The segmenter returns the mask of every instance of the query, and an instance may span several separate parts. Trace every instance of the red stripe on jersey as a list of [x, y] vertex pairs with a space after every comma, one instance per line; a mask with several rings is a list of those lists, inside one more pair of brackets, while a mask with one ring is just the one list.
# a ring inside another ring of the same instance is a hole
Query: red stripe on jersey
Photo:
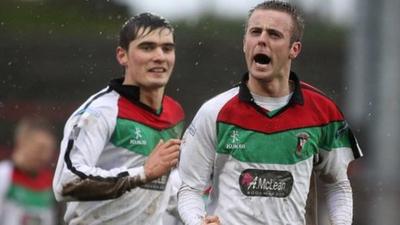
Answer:
[[239, 96], [235, 96], [226, 103], [221, 110], [218, 115], [217, 121], [235, 125], [245, 129], [252, 130], [264, 133], [272, 133], [307, 127], [321, 126], [331, 122], [343, 120], [343, 116], [337, 107], [334, 102], [314, 89], [307, 85], [307, 87], [302, 88], [302, 92], [304, 100], [304, 104], [293, 104], [289, 106], [281, 112], [272, 117], [269, 117], [259, 111], [253, 106], [247, 102], [239, 100]]
[[118, 117], [131, 120], [159, 130], [166, 129], [174, 126], [180, 122], [184, 119], [184, 113], [182, 108], [178, 103], [168, 96], [164, 96], [162, 104], [162, 111], [160, 115], [156, 115], [156, 114], [146, 109], [131, 102], [127, 99], [125, 97], [121, 96], [118, 101]]
[[34, 176], [28, 174], [16, 168], [14, 168], [12, 175], [12, 183], [17, 184], [15, 185], [21, 186], [34, 191], [41, 191], [50, 189], [52, 186], [53, 172], [47, 169], [45, 169], [40, 171]]

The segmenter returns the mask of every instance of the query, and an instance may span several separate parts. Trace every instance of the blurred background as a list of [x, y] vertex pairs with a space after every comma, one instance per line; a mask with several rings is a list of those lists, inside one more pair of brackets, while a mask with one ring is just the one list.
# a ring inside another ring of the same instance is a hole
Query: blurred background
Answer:
[[[73, 110], [91, 95], [107, 85], [109, 79], [122, 76], [122, 70], [115, 60], [115, 51], [120, 25], [132, 15], [146, 11], [155, 12], [169, 19], [176, 29], [177, 59], [173, 76], [167, 88], [167, 94], [180, 101], [186, 112], [188, 125], [202, 102], [237, 83], [246, 69], [242, 49], [242, 40], [245, 20], [249, 9], [262, 0], [114, 0], [0, 0], [0, 159], [8, 158], [13, 147], [13, 131], [18, 120], [27, 115], [36, 114], [47, 118], [53, 123], [60, 141], [64, 123]], [[354, 195], [354, 225], [391, 225], [400, 224], [400, 214], [396, 212], [400, 207], [400, 177], [397, 173], [400, 169], [400, 149], [399, 145], [400, 129], [400, 59], [400, 0], [324, 0], [292, 0], [305, 13], [306, 25], [302, 53], [292, 67], [299, 75], [301, 79], [314, 85], [335, 100], [346, 116], [366, 157], [351, 164], [350, 173]], [[325, 213], [321, 204], [320, 224], [328, 224]]]

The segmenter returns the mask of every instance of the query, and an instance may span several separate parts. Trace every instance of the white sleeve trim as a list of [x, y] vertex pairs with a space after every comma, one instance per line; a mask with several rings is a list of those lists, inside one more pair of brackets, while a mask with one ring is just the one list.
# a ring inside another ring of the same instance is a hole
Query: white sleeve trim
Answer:
[[139, 175], [141, 180], [144, 182], [146, 179], [145, 171], [144, 170], [144, 166], [139, 166], [141, 167], [132, 168], [128, 169], [128, 172], [130, 177], [134, 177]]

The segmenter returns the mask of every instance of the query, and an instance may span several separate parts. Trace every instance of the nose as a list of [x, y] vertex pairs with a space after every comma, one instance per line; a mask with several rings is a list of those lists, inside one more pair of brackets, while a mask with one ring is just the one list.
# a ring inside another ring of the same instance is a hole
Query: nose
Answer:
[[154, 53], [153, 60], [159, 62], [161, 62], [165, 60], [165, 54], [162, 48], [161, 47], [157, 47], [156, 49], [155, 47]]
[[267, 39], [268, 41], [267, 36], [268, 36], [266, 31], [264, 29], [258, 39], [258, 45], [262, 46], [266, 46], [267, 44]]

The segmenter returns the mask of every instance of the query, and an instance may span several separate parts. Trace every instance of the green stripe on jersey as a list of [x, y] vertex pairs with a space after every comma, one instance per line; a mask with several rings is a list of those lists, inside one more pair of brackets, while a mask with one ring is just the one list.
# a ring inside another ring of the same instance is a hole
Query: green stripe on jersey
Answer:
[[217, 127], [218, 131], [218, 143], [217, 152], [223, 154], [229, 154], [236, 159], [243, 162], [256, 163], [282, 164], [291, 165], [310, 158], [322, 148], [329, 151], [339, 147], [348, 147], [350, 144], [348, 136], [343, 133], [339, 136], [335, 135], [343, 123], [341, 122], [336, 122], [320, 127], [312, 127], [285, 131], [277, 133], [269, 134], [262, 133], [241, 128], [225, 123], [219, 122]]
[[43, 191], [37, 191], [31, 190], [21, 186], [14, 184], [12, 184], [9, 189], [7, 194], [7, 198], [16, 202], [22, 205], [27, 206], [37, 207], [44, 208], [49, 208], [53, 206], [53, 200], [54, 202], [53, 195], [51, 189], [50, 189]]
[[351, 133], [349, 127], [346, 121], [340, 121], [338, 122], [333, 122], [327, 125], [322, 127], [323, 133], [325, 134], [324, 136], [324, 140], [319, 147], [325, 150], [330, 151], [334, 149], [343, 147], [347, 147], [351, 148], [351, 137], [350, 139]]
[[124, 148], [135, 153], [147, 156], [149, 155], [159, 141], [160, 139], [167, 140], [174, 138], [180, 138], [183, 128], [183, 122], [178, 123], [178, 124], [171, 128], [160, 131], [139, 123], [129, 120], [117, 118], [116, 126], [113, 134], [111, 138], [111, 142], [116, 146]]

